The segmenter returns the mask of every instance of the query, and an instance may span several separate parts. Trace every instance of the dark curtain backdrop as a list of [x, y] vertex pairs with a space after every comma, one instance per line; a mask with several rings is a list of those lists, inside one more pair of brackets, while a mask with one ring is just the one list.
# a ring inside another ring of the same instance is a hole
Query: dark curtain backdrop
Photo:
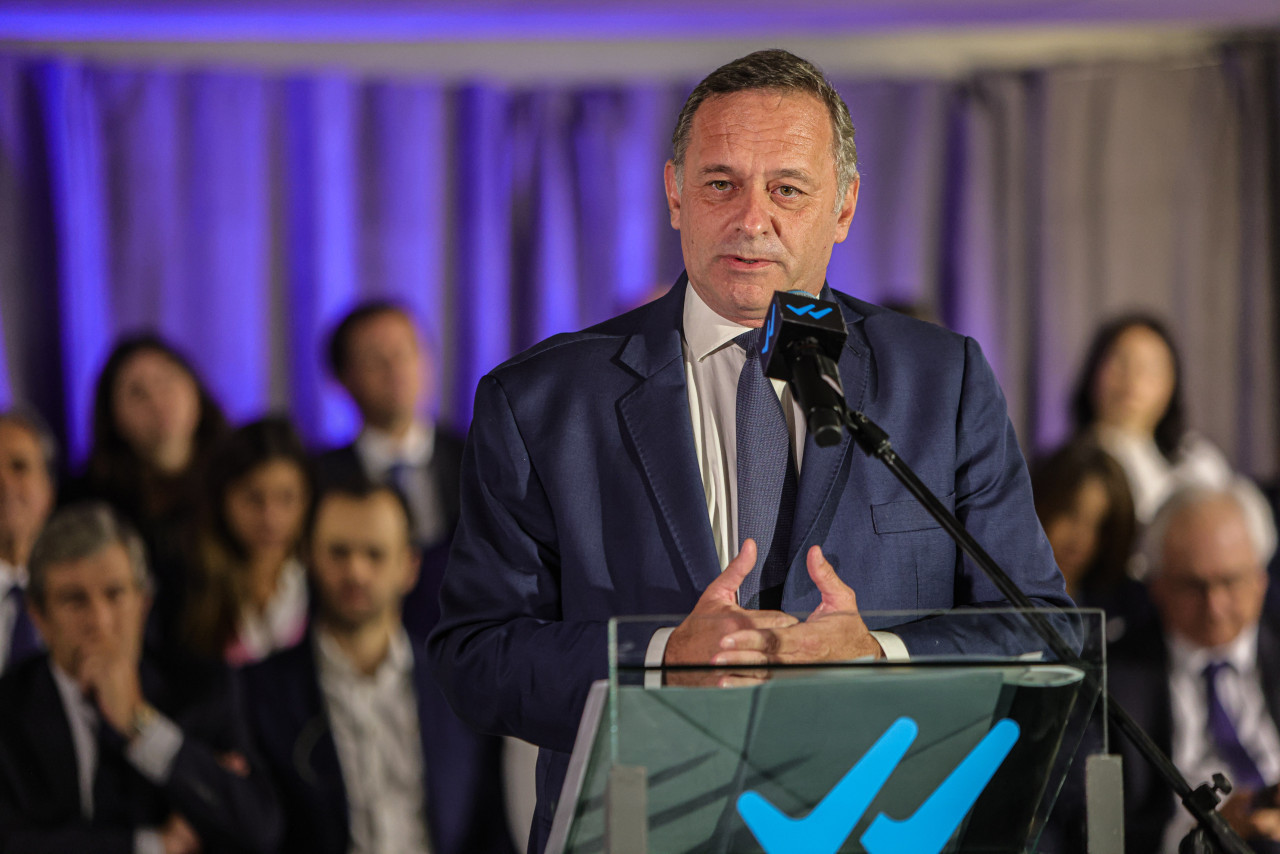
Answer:
[[[681, 268], [678, 237], [669, 227], [660, 178], [674, 118], [689, 86], [640, 80], [611, 86], [471, 84], [326, 73], [290, 75], [114, 65], [0, 55], [0, 406], [28, 402], [66, 438], [73, 461], [87, 450], [90, 392], [106, 353], [121, 332], [157, 328], [189, 353], [235, 420], [286, 409], [316, 444], [344, 440], [354, 431], [354, 416], [319, 358], [326, 332], [348, 306], [368, 296], [394, 296], [412, 306], [438, 350], [441, 416], [465, 427], [476, 381], [490, 367], [549, 334], [582, 327], [637, 304], [674, 280]], [[1025, 448], [1045, 447], [1065, 433], [1065, 399], [1089, 333], [1101, 318], [1123, 308], [1142, 306], [1168, 316], [1186, 348], [1192, 421], [1250, 472], [1271, 474], [1277, 451], [1276, 175], [1277, 67], [1273, 42], [1259, 40], [1165, 61], [980, 74], [961, 80], [837, 80], [858, 128], [863, 187], [850, 238], [832, 255], [831, 285], [872, 301], [917, 300], [935, 305], [950, 325], [980, 340], [1004, 385]]]

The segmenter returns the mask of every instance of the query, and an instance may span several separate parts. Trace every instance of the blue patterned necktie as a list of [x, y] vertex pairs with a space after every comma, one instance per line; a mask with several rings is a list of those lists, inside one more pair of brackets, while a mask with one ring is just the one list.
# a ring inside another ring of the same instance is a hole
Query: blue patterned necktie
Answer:
[[759, 357], [759, 330], [752, 330], [734, 339], [748, 354], [738, 382], [736, 415], [737, 519], [739, 548], [748, 537], [756, 541], [758, 549], [756, 568], [739, 587], [739, 602], [743, 608], [779, 609], [789, 563], [789, 551], [798, 477], [791, 451], [791, 440], [781, 403], [770, 381], [763, 373]]
[[16, 610], [7, 657], [3, 669], [7, 669], [40, 652], [43, 648], [39, 635], [27, 611], [25, 604], [25, 591], [17, 584], [13, 584], [5, 596], [16, 605]]
[[1265, 783], [1256, 764], [1240, 740], [1236, 726], [1218, 696], [1216, 682], [1218, 673], [1233, 666], [1224, 661], [1215, 661], [1206, 666], [1203, 672], [1206, 684], [1208, 723], [1208, 731], [1218, 754], [1228, 765], [1234, 784], [1255, 790], [1263, 788]]

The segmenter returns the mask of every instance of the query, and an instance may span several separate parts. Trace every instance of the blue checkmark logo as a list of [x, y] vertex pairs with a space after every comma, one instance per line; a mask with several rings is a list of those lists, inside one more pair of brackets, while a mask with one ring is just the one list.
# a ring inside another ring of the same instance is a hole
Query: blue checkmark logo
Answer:
[[821, 310], [815, 310], [810, 313], [810, 317], [813, 319], [820, 319], [828, 314], [833, 310], [830, 306]]
[[[767, 854], [833, 854], [840, 848], [915, 740], [919, 727], [908, 717], [899, 718], [805, 818], [790, 819], [756, 791], [744, 792], [737, 801], [738, 811]], [[999, 722], [931, 794], [910, 818], [898, 821], [879, 813], [859, 840], [870, 854], [938, 854], [967, 814], [1019, 737], [1019, 726], [1007, 718]]]
[[799, 306], [788, 304], [786, 304], [786, 307], [798, 316], [804, 316], [810, 313], [814, 307], [812, 304], [806, 304]]
[[762, 356], [769, 351], [770, 342], [772, 338], [777, 314], [776, 302], [769, 313], [764, 342], [761, 352]]

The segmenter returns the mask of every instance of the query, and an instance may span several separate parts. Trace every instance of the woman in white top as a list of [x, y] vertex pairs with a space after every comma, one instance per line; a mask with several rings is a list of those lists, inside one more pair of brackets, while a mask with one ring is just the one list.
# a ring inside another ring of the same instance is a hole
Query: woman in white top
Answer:
[[274, 650], [293, 645], [303, 637], [308, 617], [308, 594], [304, 567], [297, 556], [313, 489], [307, 455], [292, 426], [284, 418], [267, 418], [241, 427], [216, 449], [209, 466], [206, 499], [195, 544], [196, 558], [182, 625], [183, 640], [192, 651], [240, 665], [262, 659]]
[[1265, 500], [1254, 484], [1235, 472], [1221, 451], [1205, 438], [1187, 430], [1183, 402], [1180, 361], [1171, 335], [1163, 323], [1149, 315], [1130, 314], [1109, 321], [1095, 334], [1073, 397], [1073, 412], [1078, 432], [1091, 432], [1106, 451], [1122, 465], [1129, 480], [1137, 521], [1147, 525], [1165, 500], [1184, 485], [1224, 488], [1238, 482], [1249, 495], [1249, 515], [1261, 542], [1275, 543], [1275, 529]]

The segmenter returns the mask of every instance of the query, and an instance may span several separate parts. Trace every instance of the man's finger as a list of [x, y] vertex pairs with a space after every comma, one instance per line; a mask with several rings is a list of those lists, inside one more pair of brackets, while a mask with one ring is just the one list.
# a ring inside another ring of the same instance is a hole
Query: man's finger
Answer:
[[748, 538], [744, 542], [740, 551], [721, 574], [709, 584], [703, 594], [703, 598], [710, 598], [720, 601], [727, 601], [736, 604], [736, 594], [742, 582], [755, 566], [757, 554], [756, 544], [753, 539]]
[[822, 603], [819, 609], [824, 612], [835, 611], [857, 611], [856, 595], [853, 590], [841, 580], [829, 562], [825, 557], [820, 546], [814, 545], [806, 555], [806, 566], [811, 579], [822, 595]]

